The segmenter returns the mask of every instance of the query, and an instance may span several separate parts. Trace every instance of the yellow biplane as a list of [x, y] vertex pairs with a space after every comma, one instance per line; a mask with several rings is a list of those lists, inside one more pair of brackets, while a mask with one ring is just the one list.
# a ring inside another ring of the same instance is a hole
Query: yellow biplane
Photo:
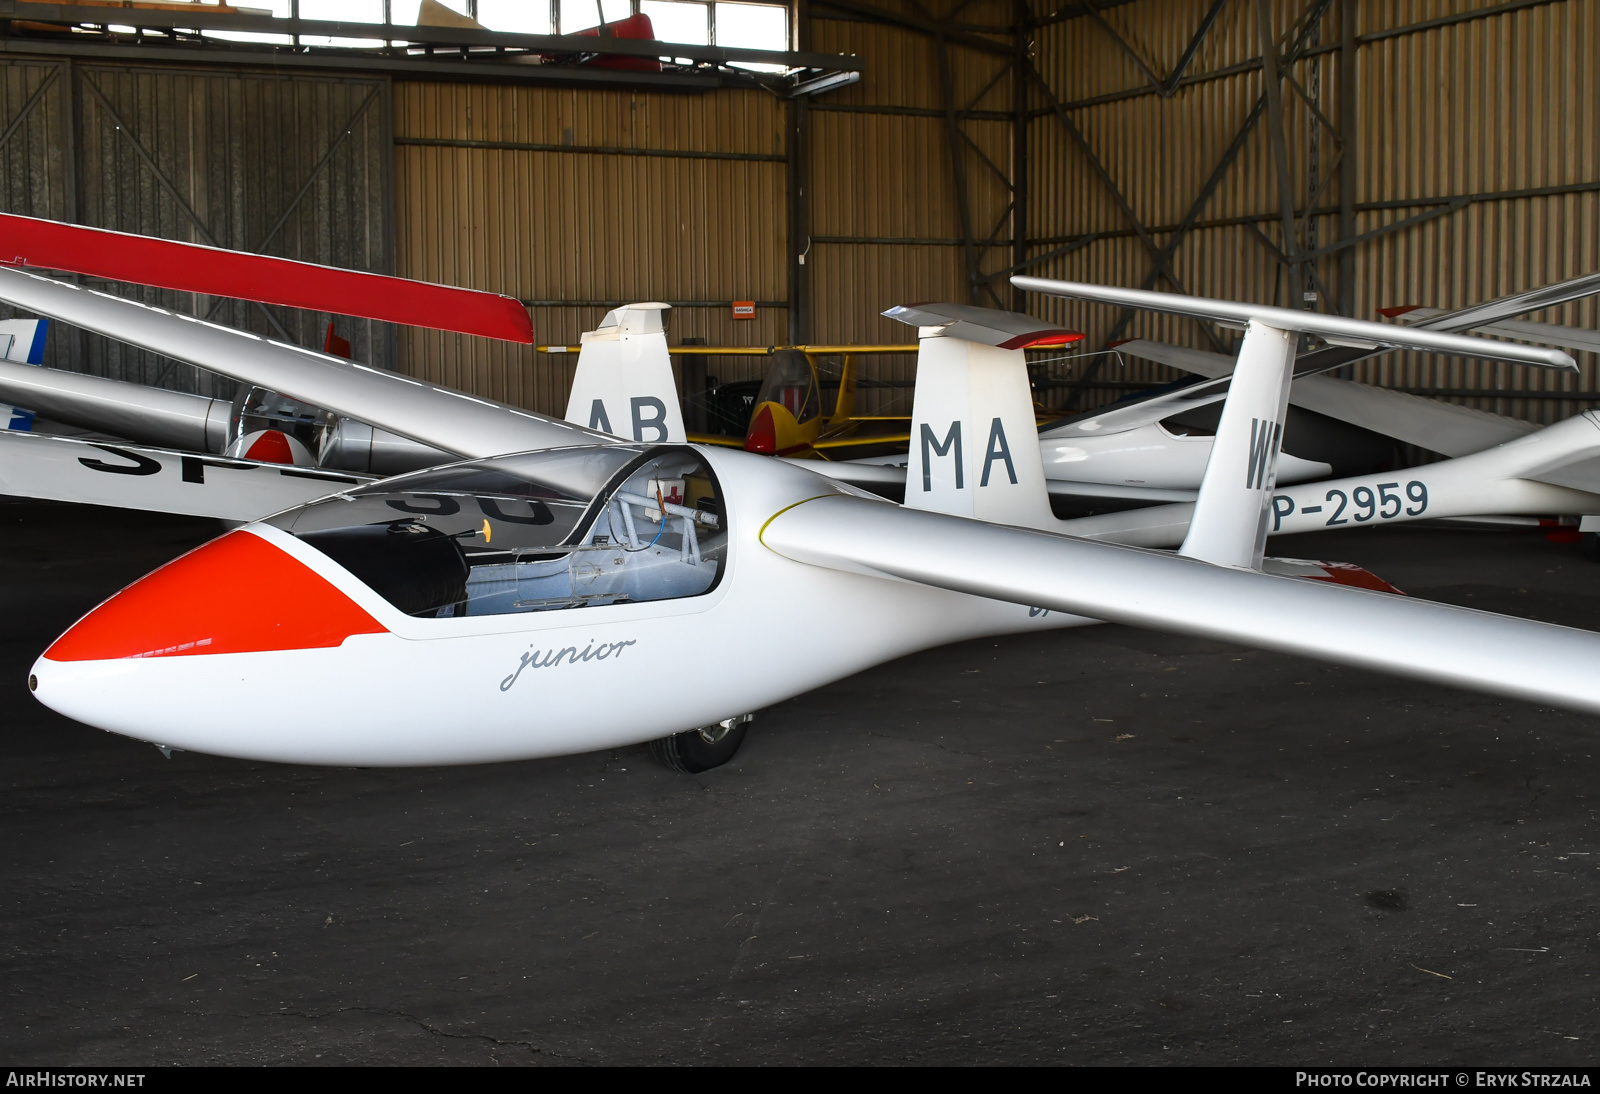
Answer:
[[[859, 415], [855, 413], [858, 382], [858, 355], [915, 352], [915, 346], [805, 346], [773, 350], [765, 377], [756, 396], [742, 446], [752, 453], [831, 460], [855, 458], [904, 451], [909, 443], [910, 415]], [[843, 362], [831, 408], [826, 406], [819, 358], [842, 354]]]
[[[698, 399], [702, 423], [722, 432], [692, 431], [686, 435], [689, 442], [741, 448], [754, 453], [802, 459], [837, 461], [905, 454], [910, 442], [911, 415], [869, 415], [856, 413], [858, 387], [883, 382], [860, 379], [860, 360], [866, 356], [917, 353], [917, 345], [879, 345], [805, 345], [781, 347], [670, 345], [667, 352], [675, 358], [764, 356], [771, 359], [762, 380], [715, 384], [704, 393], [689, 391], [683, 399], [685, 420]], [[837, 376], [824, 375], [823, 359], [843, 358]], [[538, 351], [549, 353], [575, 352], [576, 346], [537, 346]], [[1058, 415], [1036, 406], [1041, 421]], [[830, 405], [828, 389], [838, 387]]]

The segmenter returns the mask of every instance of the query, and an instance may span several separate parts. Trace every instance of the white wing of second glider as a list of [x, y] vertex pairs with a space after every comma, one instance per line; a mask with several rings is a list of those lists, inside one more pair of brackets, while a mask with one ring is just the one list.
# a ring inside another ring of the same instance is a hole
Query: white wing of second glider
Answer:
[[374, 476], [330, 471], [121, 444], [0, 430], [0, 494], [21, 497], [145, 510], [242, 522], [256, 520], [280, 511], [373, 480]]
[[[1154, 396], [1111, 405], [1048, 425], [1040, 434], [1048, 439], [1128, 430], [1218, 401], [1226, 395], [1227, 379], [1218, 378]], [[1447, 313], [1429, 308], [1426, 317], [1416, 316], [1410, 324], [1439, 332], [1491, 331], [1490, 326], [1526, 312], [1551, 307], [1600, 292], [1600, 275], [1594, 273]], [[1297, 381], [1383, 352], [1381, 340], [1371, 349], [1359, 348], [1361, 342], [1332, 344], [1298, 358], [1295, 373]], [[1021, 276], [1011, 279], [1016, 287], [1053, 295], [1053, 289], [1066, 283]], [[1108, 288], [1106, 292], [1126, 306], [1136, 297], [1152, 302], [1166, 294]], [[1224, 321], [1230, 318], [1208, 312], [1189, 312]], [[1256, 305], [1234, 305], [1229, 307], [1260, 311]], [[1570, 361], [1554, 367], [1572, 368]], [[1384, 314], [1399, 314], [1401, 310], [1386, 310]], [[1566, 344], [1559, 339], [1536, 339]], [[1526, 338], [1530, 336], [1520, 332], [1512, 337]], [[1547, 324], [1532, 324], [1551, 331]], [[1421, 309], [1404, 309], [1414, 315]]]
[[834, 494], [802, 502], [773, 516], [760, 533], [764, 545], [795, 562], [913, 583], [1139, 627], [1218, 639], [1538, 703], [1600, 713], [1600, 634], [1407, 598], [1210, 564], [1178, 556], [987, 523]]
[[[1591, 352], [1600, 352], [1600, 331], [1518, 319], [1503, 319], [1474, 328], [1477, 332], [1495, 334], [1505, 337], [1562, 346], [1569, 349]], [[1446, 313], [1436, 308], [1405, 308], [1384, 309], [1384, 313], [1407, 325], [1426, 322]]]
[[[1294, 379], [1289, 396], [1291, 404], [1451, 457], [1471, 454], [1534, 432], [1540, 426], [1483, 411], [1441, 402], [1430, 398], [1321, 375], [1308, 375]], [[1235, 360], [1231, 356], [1144, 340], [1135, 340], [1117, 345], [1119, 352], [1212, 378], [1231, 376]]]
[[323, 408], [462, 456], [481, 457], [540, 448], [618, 442], [614, 436], [372, 367], [17, 270], [0, 267], [0, 301]]

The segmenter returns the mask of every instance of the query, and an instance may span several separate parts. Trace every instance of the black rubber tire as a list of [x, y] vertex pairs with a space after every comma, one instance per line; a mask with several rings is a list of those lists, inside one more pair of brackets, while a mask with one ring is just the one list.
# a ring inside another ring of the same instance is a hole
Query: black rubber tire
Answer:
[[1590, 532], [1581, 534], [1579, 548], [1581, 556], [1591, 562], [1600, 562], [1600, 534]]
[[669, 769], [682, 773], [697, 774], [720, 766], [730, 761], [741, 746], [747, 730], [747, 724], [740, 724], [729, 731], [715, 743], [707, 742], [697, 729], [651, 741], [649, 747], [652, 756]]

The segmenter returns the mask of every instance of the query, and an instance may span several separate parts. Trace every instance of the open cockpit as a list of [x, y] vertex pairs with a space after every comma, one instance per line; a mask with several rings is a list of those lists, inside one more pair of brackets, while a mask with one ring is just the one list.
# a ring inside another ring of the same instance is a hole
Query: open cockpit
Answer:
[[726, 560], [725, 510], [714, 474], [694, 449], [671, 446], [605, 445], [512, 455], [446, 466], [371, 484], [275, 516], [268, 521], [324, 553], [402, 611], [423, 618], [454, 618], [544, 611], [699, 596], [717, 586]]

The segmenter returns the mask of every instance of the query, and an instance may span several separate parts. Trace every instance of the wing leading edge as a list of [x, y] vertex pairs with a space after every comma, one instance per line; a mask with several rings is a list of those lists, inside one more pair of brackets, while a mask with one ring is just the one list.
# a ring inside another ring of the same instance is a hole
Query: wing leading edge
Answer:
[[0, 300], [19, 307], [362, 421], [461, 456], [480, 457], [547, 447], [618, 442], [613, 436], [378, 369], [17, 270], [0, 268]]
[[370, 318], [532, 344], [533, 334], [528, 313], [518, 301], [501, 295], [377, 274], [9, 214], [0, 214], [0, 252], [4, 261], [177, 290]]
[[766, 547], [796, 562], [897, 580], [1145, 628], [1201, 636], [1532, 702], [1600, 713], [1600, 634], [1406, 598], [1213, 565], [1176, 556], [925, 512], [852, 497], [828, 496], [801, 503], [772, 517], [760, 534]]

